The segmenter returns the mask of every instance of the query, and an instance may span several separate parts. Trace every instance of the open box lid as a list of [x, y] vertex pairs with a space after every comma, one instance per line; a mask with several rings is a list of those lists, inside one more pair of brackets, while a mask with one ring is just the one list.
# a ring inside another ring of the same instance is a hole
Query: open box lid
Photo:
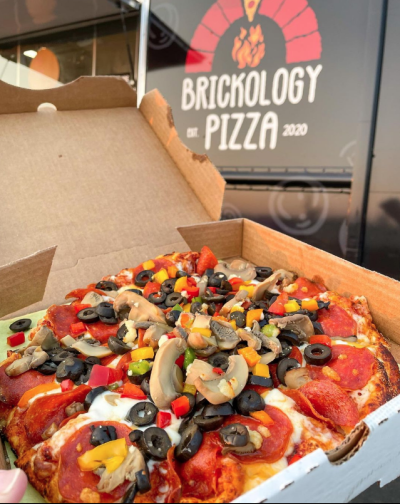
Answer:
[[[177, 230], [179, 226], [215, 221], [220, 218], [225, 186], [224, 180], [206, 156], [195, 155], [179, 140], [170, 108], [158, 91], [149, 92], [138, 110], [136, 94], [123, 79], [106, 78], [84, 78], [57, 89], [38, 91], [15, 88], [0, 81], [0, 149], [2, 154], [0, 194], [0, 318], [37, 303], [31, 310], [62, 302], [65, 294], [71, 290], [99, 280], [104, 276], [141, 263], [145, 259], [187, 247]], [[43, 103], [53, 104], [54, 108], [44, 107]]]

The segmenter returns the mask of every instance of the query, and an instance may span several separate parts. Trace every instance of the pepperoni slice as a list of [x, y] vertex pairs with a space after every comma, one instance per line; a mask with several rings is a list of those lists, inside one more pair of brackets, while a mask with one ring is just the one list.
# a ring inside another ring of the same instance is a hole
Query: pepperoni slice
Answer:
[[337, 425], [343, 427], [354, 428], [360, 420], [358, 409], [355, 403], [346, 393], [342, 388], [329, 381], [312, 381], [301, 387], [300, 390], [308, 399], [318, 413], [324, 417], [332, 420]]
[[116, 336], [119, 329], [119, 325], [107, 325], [100, 322], [95, 323], [87, 325], [87, 329], [93, 338], [99, 341], [103, 344], [106, 343], [111, 336]]
[[[268, 405], [265, 409], [266, 413], [274, 420], [274, 424], [268, 427], [271, 435], [268, 439], [264, 438], [262, 448], [253, 454], [241, 455], [233, 455], [237, 459], [242, 463], [250, 463], [263, 462], [270, 464], [277, 462], [283, 457], [288, 447], [293, 430], [293, 426], [287, 415], [277, 408]], [[255, 420], [237, 415], [234, 415], [226, 421], [225, 425], [229, 425], [235, 423], [240, 423], [255, 431], [263, 424]]]
[[26, 412], [24, 420], [25, 428], [30, 444], [29, 449], [44, 440], [42, 436], [54, 423], [58, 427], [67, 417], [65, 409], [73, 403], [83, 403], [87, 395], [92, 389], [87, 386], [83, 385], [73, 390], [65, 393], [41, 397], [35, 400]]
[[325, 423], [332, 429], [335, 429], [335, 425], [333, 421], [319, 414], [315, 409], [309, 400], [300, 390], [282, 389], [281, 392], [290, 398], [295, 402], [302, 413], [307, 416], [315, 419]]
[[51, 327], [58, 340], [60, 340], [67, 336], [71, 334], [71, 324], [77, 324], [81, 321], [77, 317], [74, 307], [67, 305], [59, 306], [53, 305], [55, 306], [50, 307], [47, 313], [47, 318], [51, 325]]
[[336, 305], [332, 305], [327, 309], [319, 310], [319, 315], [318, 322], [321, 323], [325, 335], [333, 337], [347, 337], [357, 335], [357, 324], [353, 318], [342, 308]]
[[298, 278], [295, 283], [298, 285], [298, 290], [290, 294], [293, 297], [301, 300], [315, 297], [316, 296], [327, 291], [326, 287], [320, 284], [311, 281], [305, 278]]
[[109, 503], [119, 501], [125, 494], [131, 483], [127, 482], [121, 485], [110, 494], [98, 493], [97, 486], [101, 479], [92, 472], [81, 472], [78, 462], [78, 458], [94, 447], [90, 444], [91, 432], [91, 426], [112, 426], [116, 428], [118, 439], [125, 438], [129, 447], [133, 445], [128, 438], [131, 430], [128, 426], [114, 422], [97, 422], [83, 427], [65, 443], [61, 450], [59, 473], [59, 480], [58, 484], [61, 495], [66, 501], [79, 503], [88, 502], [81, 498], [83, 490], [88, 490], [98, 495], [100, 500], [97, 502]]
[[302, 366], [303, 360], [303, 356], [301, 352], [298, 347], [293, 347], [293, 349], [289, 357], [289, 358], [297, 360]]
[[364, 388], [373, 376], [376, 360], [374, 356], [370, 350], [366, 348], [360, 349], [344, 345], [335, 345], [332, 349], [332, 359], [327, 366], [336, 372], [340, 380], [335, 380], [325, 374], [322, 368], [314, 366], [308, 366], [312, 380], [330, 380], [345, 389], [350, 390], [359, 390]]
[[0, 368], [0, 422], [5, 421], [13, 408], [17, 406], [24, 393], [40, 385], [51, 383], [54, 381], [54, 376], [45, 376], [34, 370], [29, 371], [17, 377], [9, 378], [4, 371], [16, 360], [17, 356], [15, 355], [7, 360]]

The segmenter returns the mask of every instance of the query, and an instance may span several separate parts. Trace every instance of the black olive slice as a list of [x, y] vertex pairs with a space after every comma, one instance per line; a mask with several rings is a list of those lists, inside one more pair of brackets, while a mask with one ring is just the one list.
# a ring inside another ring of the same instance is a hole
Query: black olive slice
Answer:
[[130, 376], [129, 373], [127, 376], [130, 382], [131, 383], [138, 386], [141, 386], [143, 382], [146, 378], [150, 378], [151, 374], [151, 370], [149, 370], [149, 371], [142, 375], [134, 375]]
[[189, 277], [189, 274], [186, 272], [181, 270], [179, 271], [178, 271], [176, 275], [176, 279], [177, 279], [185, 277]]
[[38, 371], [38, 372], [45, 376], [50, 376], [56, 374], [57, 370], [57, 364], [51, 361], [47, 361], [42, 365], [35, 369]]
[[140, 402], [133, 407], [128, 414], [127, 419], [131, 421], [135, 426], [141, 427], [153, 424], [159, 411], [157, 407], [153, 404], [149, 402]]
[[153, 293], [149, 295], [148, 300], [150, 302], [156, 305], [161, 305], [166, 301], [167, 295], [165, 292], [161, 292], [157, 293]]
[[186, 418], [180, 425], [178, 433], [181, 435], [182, 435], [184, 431], [188, 429], [191, 426], [195, 424], [193, 416], [192, 418]]
[[306, 361], [309, 365], [321, 366], [325, 366], [329, 362], [331, 361], [332, 357], [332, 350], [328, 346], [321, 344], [313, 344], [315, 345], [310, 345], [306, 347], [304, 353], [304, 357]]
[[222, 284], [223, 281], [227, 281], [228, 280], [227, 276], [223, 273], [221, 272], [217, 272], [212, 275], [209, 280], [209, 286], [212, 287], [221, 288]]
[[208, 360], [208, 363], [215, 368], [217, 368], [222, 369], [225, 373], [229, 367], [230, 363], [229, 362], [229, 356], [226, 354], [221, 352], [211, 356]]
[[218, 416], [210, 418], [206, 418], [202, 416], [198, 416], [193, 419], [195, 424], [203, 431], [206, 432], [211, 432], [220, 429], [224, 423], [225, 419], [224, 417], [220, 416]]
[[138, 491], [142, 494], [146, 493], [150, 491], [152, 487], [150, 482], [149, 473], [147, 466], [144, 470], [140, 471], [135, 474], [137, 487]]
[[214, 275], [215, 271], [214, 269], [208, 269], [205, 271], [205, 275], [209, 278], [210, 278]]
[[119, 329], [117, 333], [117, 338], [122, 341], [128, 333], [129, 331], [127, 326], [125, 325], [127, 324], [123, 324]]
[[134, 283], [139, 287], [144, 287], [150, 282], [154, 275], [154, 272], [150, 270], [145, 270], [141, 272], [137, 275], [137, 276]]
[[210, 316], [214, 316], [216, 312], [216, 304], [213, 302], [208, 305], [208, 315]]
[[236, 312], [231, 313], [230, 318], [231, 320], [235, 321], [238, 328], [242, 328], [246, 327], [246, 315], [243, 313], [239, 311], [234, 311]]
[[298, 335], [291, 331], [287, 330], [282, 330], [280, 335], [278, 337], [279, 340], [288, 342], [292, 347], [295, 346], [299, 347], [300, 346], [304, 343], [300, 339]]
[[132, 348], [127, 345], [122, 341], [116, 337], [110, 337], [108, 341], [108, 346], [109, 348], [114, 354], [119, 355], [124, 355], [133, 350], [132, 349]]
[[60, 363], [57, 369], [56, 376], [57, 381], [61, 382], [68, 379], [74, 382], [78, 381], [81, 377], [83, 375], [86, 373], [87, 369], [83, 361], [77, 358], [73, 357], [68, 357], [67, 359]]
[[226, 304], [227, 303], [236, 297], [234, 296], [236, 295], [230, 294], [232, 295], [228, 295], [225, 299]]
[[131, 442], [135, 444], [140, 443], [141, 440], [143, 436], [143, 431], [139, 430], [132, 431], [129, 436]]
[[183, 393], [182, 396], [184, 396], [188, 398], [190, 406], [190, 408], [189, 412], [185, 415], [184, 415], [180, 418], [187, 418], [192, 416], [192, 412], [193, 413], [196, 406], [196, 400], [195, 396], [189, 393]]
[[325, 334], [324, 330], [319, 322], [313, 322], [313, 325], [315, 332], [316, 335], [323, 335]]
[[228, 402], [223, 404], [217, 405], [208, 405], [204, 408], [203, 415], [206, 418], [215, 417], [217, 416], [228, 417], [235, 414], [235, 411], [232, 405]]
[[202, 444], [203, 440], [203, 436], [198, 426], [196, 425], [192, 425], [187, 429], [183, 432], [181, 441], [175, 450], [175, 457], [179, 462], [184, 463], [188, 461], [194, 457], [198, 452]]
[[138, 491], [136, 483], [135, 483], [128, 489], [122, 500], [122, 503], [125, 504], [131, 504], [134, 502], [137, 495]]
[[97, 447], [112, 441], [116, 441], [118, 439], [117, 434], [115, 427], [111, 426], [101, 426], [97, 427], [91, 426], [92, 433], [90, 443], [93, 446]]
[[137, 289], [128, 289], [127, 292], [132, 292], [139, 295], [143, 297], [143, 292], [141, 290]]
[[142, 391], [149, 397], [150, 397], [150, 378], [145, 377], [140, 386]]
[[66, 350], [60, 348], [48, 352], [48, 354], [50, 358], [54, 363], [59, 364], [65, 360], [70, 357], [74, 357], [76, 355], [75, 353], [70, 351], [70, 349]]
[[161, 286], [161, 291], [168, 295], [173, 293], [175, 288], [175, 285], [177, 281], [177, 279], [167, 279], [169, 280], [165, 280]]
[[226, 300], [224, 295], [215, 294], [211, 291], [208, 289], [207, 288], [205, 295], [204, 294], [203, 299], [207, 304], [210, 303], [220, 303]]
[[172, 446], [170, 439], [167, 434], [164, 430], [156, 427], [151, 427], [145, 431], [141, 440], [140, 445], [141, 449], [145, 456], [159, 460], [163, 460], [167, 459], [168, 453]]
[[282, 384], [286, 386], [285, 377], [287, 372], [293, 369], [295, 369], [301, 367], [300, 363], [295, 359], [286, 358], [281, 361], [278, 366], [277, 372], [277, 376], [279, 380]]
[[317, 301], [318, 305], [318, 308], [319, 310], [324, 309], [329, 309], [329, 308], [331, 304], [330, 300], [329, 302]]
[[91, 390], [86, 397], [84, 404], [85, 411], [89, 411], [89, 410], [96, 398], [106, 392], [108, 392], [107, 388], [103, 386], [99, 387], [98, 387]]
[[270, 277], [273, 273], [273, 269], [269, 267], [256, 267], [255, 269], [258, 277], [259, 277], [264, 280]]
[[96, 308], [96, 310], [97, 314], [101, 317], [110, 318], [115, 317], [115, 313], [113, 305], [110, 303], [104, 302], [99, 304]]
[[167, 324], [171, 327], [175, 327], [177, 322], [178, 321], [181, 314], [181, 312], [177, 310], [173, 310], [166, 314], [166, 316]]
[[234, 406], [237, 412], [243, 416], [250, 416], [250, 413], [261, 411], [265, 410], [265, 402], [263, 398], [256, 392], [252, 390], [248, 390], [243, 392], [234, 400]]
[[101, 281], [96, 285], [96, 289], [102, 290], [104, 292], [108, 292], [117, 291], [119, 290], [117, 285], [115, 283], [108, 281]]
[[178, 291], [176, 294], [175, 292], [168, 295], [167, 296], [165, 301], [165, 305], [168, 307], [174, 307], [177, 305], [181, 304], [184, 300], [184, 299], [180, 292], [179, 294]]
[[274, 363], [277, 363], [289, 357], [293, 350], [293, 348], [287, 341], [283, 341], [281, 342], [282, 348], [282, 352], [274, 361]]
[[250, 441], [250, 437], [249, 432], [246, 426], [241, 424], [232, 424], [220, 430], [220, 438], [225, 446], [236, 447], [245, 447]]
[[85, 364], [89, 366], [100, 365], [101, 365], [101, 360], [99, 358], [95, 357], [89, 357], [85, 360]]
[[15, 333], [22, 332], [24, 332], [30, 329], [32, 322], [30, 319], [21, 319], [17, 321], [16, 321], [9, 326], [10, 330]]
[[95, 308], [89, 308], [81, 310], [77, 315], [77, 318], [83, 322], [88, 323], [88, 324], [97, 322], [99, 320], [99, 316]]
[[113, 317], [102, 317], [101, 315], [100, 320], [101, 322], [106, 325], [117, 325], [119, 321], [115, 316]]
[[196, 303], [192, 303], [190, 312], [193, 314], [201, 313], [202, 311], [203, 304], [199, 302], [194, 302]]
[[252, 375], [251, 375], [248, 380], [247, 385], [254, 386], [258, 386], [271, 389], [274, 388], [274, 384], [272, 379], [270, 378], [263, 377]]

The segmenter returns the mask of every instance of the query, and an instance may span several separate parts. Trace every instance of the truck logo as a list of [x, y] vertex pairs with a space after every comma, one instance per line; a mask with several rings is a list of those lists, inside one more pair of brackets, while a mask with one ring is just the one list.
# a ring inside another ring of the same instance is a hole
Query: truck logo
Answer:
[[[322, 51], [322, 40], [319, 31], [318, 21], [314, 11], [308, 4], [307, 0], [218, 0], [207, 12], [201, 21], [192, 38], [186, 61], [186, 73], [208, 73], [212, 72], [215, 54], [220, 42], [230, 27], [239, 20], [247, 16], [248, 22], [253, 23], [257, 15], [272, 19], [281, 29], [285, 39], [287, 64], [311, 61], [321, 59]], [[232, 56], [234, 61], [238, 63], [238, 69], [251, 68], [256, 68], [265, 57], [267, 50], [261, 25], [250, 26], [250, 31], [242, 27], [240, 33], [234, 38]]]

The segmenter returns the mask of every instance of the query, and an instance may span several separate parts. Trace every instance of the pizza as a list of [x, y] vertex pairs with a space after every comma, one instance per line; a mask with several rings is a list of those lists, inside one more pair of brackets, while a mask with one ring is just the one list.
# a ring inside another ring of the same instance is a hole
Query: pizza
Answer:
[[[32, 485], [50, 502], [106, 503], [113, 502], [230, 502], [316, 450], [334, 451], [367, 415], [400, 394], [400, 371], [387, 342], [374, 325], [365, 297], [346, 298], [327, 290], [322, 284], [281, 269], [274, 271], [267, 266], [256, 266], [241, 259], [220, 262], [207, 246], [201, 251], [162, 256], [104, 278], [96, 284], [74, 290], [66, 296], [67, 304], [50, 307], [29, 336], [28, 346], [10, 352], [0, 367], [0, 424], [17, 457], [16, 465], [25, 471]], [[13, 325], [18, 330], [25, 321]]]

